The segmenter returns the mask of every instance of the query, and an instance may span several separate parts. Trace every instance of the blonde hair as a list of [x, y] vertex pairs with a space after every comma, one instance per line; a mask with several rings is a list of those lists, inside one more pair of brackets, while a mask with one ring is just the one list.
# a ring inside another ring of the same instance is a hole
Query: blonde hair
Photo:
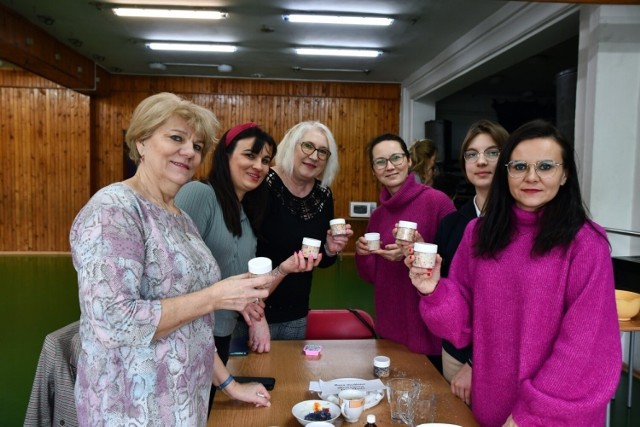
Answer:
[[[435, 158], [437, 154], [437, 146], [432, 140], [426, 139], [421, 139], [414, 141], [409, 150], [412, 164], [410, 169], [419, 176], [419, 178], [424, 182], [429, 172], [433, 169], [432, 180], [435, 175], [434, 165], [435, 166]], [[430, 164], [432, 159], [434, 160], [434, 164]]]
[[136, 143], [147, 139], [171, 117], [176, 116], [183, 118], [189, 126], [193, 128], [196, 135], [203, 140], [204, 144], [202, 154], [203, 158], [207, 153], [217, 142], [216, 134], [220, 126], [219, 122], [213, 112], [206, 108], [168, 92], [164, 92], [150, 96], [142, 101], [135, 109], [125, 136], [125, 142], [129, 150], [129, 157], [137, 166], [140, 162], [140, 155], [136, 147]]
[[331, 154], [326, 161], [325, 167], [321, 175], [321, 185], [325, 187], [329, 187], [337, 175], [339, 167], [338, 158], [338, 148], [332, 133], [328, 127], [319, 121], [306, 121], [297, 124], [288, 130], [281, 142], [279, 143], [277, 153], [275, 157], [275, 164], [279, 166], [283, 172], [289, 176], [292, 176], [294, 165], [294, 152], [297, 145], [303, 138], [304, 134], [311, 130], [316, 130], [323, 134], [327, 140]]

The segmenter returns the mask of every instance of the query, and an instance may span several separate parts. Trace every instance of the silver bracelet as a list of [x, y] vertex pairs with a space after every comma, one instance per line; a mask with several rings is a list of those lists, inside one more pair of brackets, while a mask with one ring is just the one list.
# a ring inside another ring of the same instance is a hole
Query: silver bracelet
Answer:
[[286, 276], [287, 274], [283, 272], [280, 265], [279, 265], [273, 270], [272, 271], [272, 275], [275, 277], [279, 275]]

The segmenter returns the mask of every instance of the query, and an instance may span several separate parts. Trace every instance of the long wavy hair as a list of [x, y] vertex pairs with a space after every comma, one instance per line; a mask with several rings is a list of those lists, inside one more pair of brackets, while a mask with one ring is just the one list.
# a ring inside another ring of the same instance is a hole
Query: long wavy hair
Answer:
[[573, 147], [554, 125], [544, 120], [535, 120], [521, 126], [510, 135], [499, 156], [498, 163], [485, 207], [485, 216], [479, 220], [475, 250], [477, 255], [485, 257], [494, 257], [511, 242], [515, 228], [515, 216], [512, 208], [515, 201], [509, 190], [507, 164], [510, 160], [513, 150], [523, 141], [538, 138], [548, 138], [557, 142], [561, 147], [563, 168], [566, 175], [566, 183], [560, 186], [558, 193], [542, 209], [531, 255], [543, 255], [556, 247], [567, 247], [572, 241], [583, 224], [588, 221], [588, 212], [581, 196]]
[[255, 189], [246, 193], [243, 199], [239, 201], [234, 188], [234, 184], [232, 180], [229, 165], [230, 158], [234, 151], [239, 140], [247, 138], [256, 138], [251, 148], [251, 153], [259, 154], [265, 145], [269, 147], [272, 159], [277, 153], [276, 144], [272, 136], [258, 127], [252, 127], [241, 132], [227, 145], [225, 143], [228, 131], [222, 137], [214, 152], [212, 162], [212, 168], [207, 180], [212, 186], [222, 210], [224, 221], [229, 231], [235, 236], [242, 236], [240, 213], [240, 206], [244, 209], [253, 231], [257, 234], [263, 219], [264, 208], [268, 196], [265, 180]]

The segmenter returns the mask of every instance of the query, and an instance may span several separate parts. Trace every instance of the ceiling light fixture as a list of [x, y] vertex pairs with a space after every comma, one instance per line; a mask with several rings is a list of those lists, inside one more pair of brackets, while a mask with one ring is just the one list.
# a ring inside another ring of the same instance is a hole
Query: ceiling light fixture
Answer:
[[149, 49], [154, 50], [186, 51], [207, 52], [235, 52], [238, 47], [231, 45], [205, 43], [191, 43], [169, 42], [150, 42], [145, 44]]
[[[167, 66], [174, 67], [192, 67], [213, 68], [217, 68], [219, 72], [227, 73], [233, 71], [233, 66], [226, 64], [215, 64], [193, 63], [166, 62], [162, 63], [150, 63], [149, 67], [153, 69], [166, 69]], [[156, 65], [160, 65], [164, 67], [164, 68], [157, 67]]]
[[393, 23], [394, 19], [385, 17], [365, 16], [324, 15], [308, 14], [289, 14], [287, 15], [283, 15], [283, 19], [290, 22], [299, 23], [315, 23], [328, 24], [351, 25], [389, 26]]
[[291, 68], [295, 71], [323, 72], [344, 72], [361, 73], [368, 74], [372, 71], [369, 69], [358, 69], [336, 68], [316, 68], [300, 67], [294, 66]]
[[141, 8], [126, 8], [116, 7], [111, 10], [118, 16], [127, 17], [160, 18], [183, 19], [191, 19], [214, 20], [225, 19], [228, 15], [227, 13], [214, 10], [184, 9]]
[[376, 57], [382, 54], [382, 51], [369, 49], [354, 49], [332, 48], [295, 48], [296, 53], [300, 55], [310, 55], [333, 56], [358, 57]]

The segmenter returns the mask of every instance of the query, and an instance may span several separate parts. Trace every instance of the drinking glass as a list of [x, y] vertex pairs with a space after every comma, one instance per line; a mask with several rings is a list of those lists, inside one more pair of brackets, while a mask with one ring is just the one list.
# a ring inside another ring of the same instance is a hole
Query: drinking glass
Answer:
[[420, 383], [417, 379], [407, 378], [393, 378], [388, 381], [388, 399], [390, 404], [391, 414], [391, 420], [395, 423], [409, 424], [410, 422], [409, 416], [411, 403], [419, 396], [420, 390]]

